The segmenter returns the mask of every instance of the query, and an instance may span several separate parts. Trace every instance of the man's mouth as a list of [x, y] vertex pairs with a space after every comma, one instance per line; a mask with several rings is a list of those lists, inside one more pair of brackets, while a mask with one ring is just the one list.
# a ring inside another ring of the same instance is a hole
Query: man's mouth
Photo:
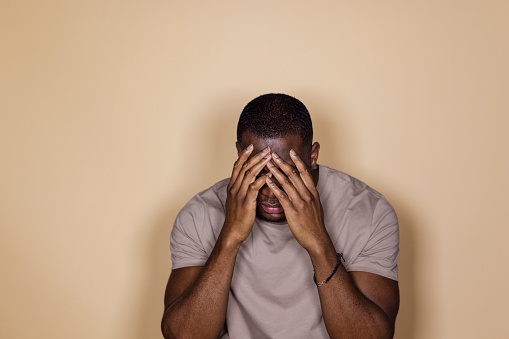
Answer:
[[283, 212], [283, 207], [280, 205], [269, 205], [261, 204], [262, 207], [265, 212], [271, 214], [278, 214]]

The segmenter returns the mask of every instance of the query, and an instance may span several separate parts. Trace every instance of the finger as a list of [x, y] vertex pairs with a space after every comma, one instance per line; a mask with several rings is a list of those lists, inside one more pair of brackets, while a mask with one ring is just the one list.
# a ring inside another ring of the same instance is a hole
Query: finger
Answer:
[[293, 149], [290, 151], [290, 155], [292, 160], [296, 166], [304, 183], [310, 192], [314, 193], [313, 194], [317, 192], [316, 188], [310, 169], [306, 166], [302, 160]]
[[[233, 192], [237, 191], [243, 178], [243, 173], [254, 163], [263, 157], [264, 152], [268, 153], [267, 148], [250, 158], [248, 157], [252, 155], [253, 148], [251, 144], [241, 155], [237, 161], [234, 165], [234, 174], [233, 172], [228, 187], [228, 189]], [[248, 148], [251, 147], [251, 149]]]
[[266, 176], [272, 175], [269, 173], [268, 175], [264, 175], [259, 178], [249, 185], [248, 188], [246, 195], [246, 199], [249, 201], [255, 201], [258, 195], [260, 189], [265, 185], [266, 181]]
[[266, 166], [271, 159], [271, 157], [270, 153], [264, 156], [260, 161], [247, 170], [245, 171], [244, 176], [242, 180], [242, 184], [240, 190], [241, 194], [245, 194], [245, 193], [248, 189], [249, 185], [261, 178], [257, 178], [259, 174]]
[[294, 207], [288, 196], [283, 190], [281, 190], [269, 176], [266, 176], [265, 178], [267, 185], [271, 190], [274, 194], [283, 208], [283, 209], [287, 211]]
[[246, 161], [254, 148], [253, 144], [250, 144], [247, 148], [243, 150], [236, 162], [234, 164], [231, 177], [230, 182], [228, 186], [228, 190], [231, 187], [237, 178], [241, 170], [243, 165]]
[[302, 178], [298, 170], [299, 169], [292, 166], [285, 161], [274, 152], [272, 153], [273, 157], [275, 161], [279, 167], [286, 175], [290, 180], [297, 190], [302, 197], [306, 197], [311, 195]]
[[267, 166], [273, 175], [276, 180], [282, 185], [283, 190], [284, 190], [291, 201], [297, 201], [297, 199], [302, 199], [299, 193], [294, 186], [288, 177], [284, 175], [281, 171], [276, 168], [275, 165], [270, 162], [267, 165]]
[[235, 193], [239, 191], [246, 175], [247, 172], [248, 177], [253, 170], [252, 167], [257, 164], [261, 161], [264, 161], [264, 157], [270, 152], [270, 148], [268, 147], [263, 150], [263, 151], [258, 153], [247, 160], [242, 166], [238, 175], [233, 183], [232, 182], [231, 191]]

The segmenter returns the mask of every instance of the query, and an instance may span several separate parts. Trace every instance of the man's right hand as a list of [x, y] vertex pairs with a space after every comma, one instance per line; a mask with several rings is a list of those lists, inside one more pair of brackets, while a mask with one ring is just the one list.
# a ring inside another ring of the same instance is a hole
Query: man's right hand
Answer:
[[265, 183], [265, 176], [262, 176], [257, 179], [258, 175], [271, 159], [270, 148], [268, 147], [261, 152], [249, 158], [253, 150], [253, 144], [244, 149], [241, 153], [234, 165], [230, 181], [227, 187], [226, 216], [222, 231], [222, 235], [228, 240], [239, 245], [249, 236], [255, 220], [256, 214], [256, 206], [258, 193]]
[[[182, 267], [172, 270], [168, 283], [165, 296], [165, 311], [162, 322], [162, 330], [165, 338], [218, 338], [225, 323], [230, 286], [236, 258], [240, 245], [249, 235], [253, 226], [256, 215], [256, 208], [258, 192], [265, 183], [265, 175], [256, 178], [271, 159], [270, 149], [268, 147], [258, 154], [251, 156], [254, 148], [250, 144], [240, 155], [234, 166], [230, 182], [227, 189], [226, 212], [226, 218], [218, 240], [207, 261], [203, 266]], [[199, 326], [204, 324], [208, 326]]]

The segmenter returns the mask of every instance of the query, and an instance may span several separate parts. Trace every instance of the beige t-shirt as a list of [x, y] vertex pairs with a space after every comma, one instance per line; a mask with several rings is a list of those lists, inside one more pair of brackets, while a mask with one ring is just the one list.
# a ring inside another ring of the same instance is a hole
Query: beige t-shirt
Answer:
[[[261, 338], [329, 338], [323, 320], [317, 288], [313, 280], [313, 268], [308, 254], [296, 241], [287, 224], [277, 224], [264, 221], [257, 218], [250, 235], [240, 248], [237, 257], [230, 290], [226, 319], [226, 333], [221, 337], [234, 339]], [[392, 207], [382, 195], [362, 182], [344, 173], [325, 166], [320, 166], [317, 189], [323, 206], [325, 224], [337, 252], [342, 252], [346, 261], [343, 266], [349, 271], [363, 271], [377, 274], [394, 280], [398, 280], [399, 232], [397, 217]], [[230, 179], [226, 179], [193, 197], [178, 214], [171, 234], [170, 245], [173, 269], [191, 266], [203, 266], [212, 251], [225, 219], [226, 188]]]

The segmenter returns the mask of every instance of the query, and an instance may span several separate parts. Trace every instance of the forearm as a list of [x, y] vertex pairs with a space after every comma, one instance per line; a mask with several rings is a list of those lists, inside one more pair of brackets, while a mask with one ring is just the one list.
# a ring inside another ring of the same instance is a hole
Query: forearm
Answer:
[[162, 324], [163, 333], [165, 338], [217, 338], [224, 325], [230, 286], [236, 258], [240, 244], [229, 242], [221, 234], [208, 260], [202, 269], [194, 284], [180, 297], [171, 304], [164, 313]]
[[[326, 283], [318, 287], [319, 296], [325, 325], [331, 338], [392, 338], [394, 331], [393, 325], [387, 314], [377, 305], [364, 296], [355, 285], [349, 273], [345, 270], [343, 265], [340, 265], [334, 276]], [[336, 252], [331, 242], [326, 242], [326, 244], [321, 246], [318, 251], [310, 252], [310, 255], [314, 268], [316, 279], [319, 282], [325, 279], [331, 274], [338, 259]]]

